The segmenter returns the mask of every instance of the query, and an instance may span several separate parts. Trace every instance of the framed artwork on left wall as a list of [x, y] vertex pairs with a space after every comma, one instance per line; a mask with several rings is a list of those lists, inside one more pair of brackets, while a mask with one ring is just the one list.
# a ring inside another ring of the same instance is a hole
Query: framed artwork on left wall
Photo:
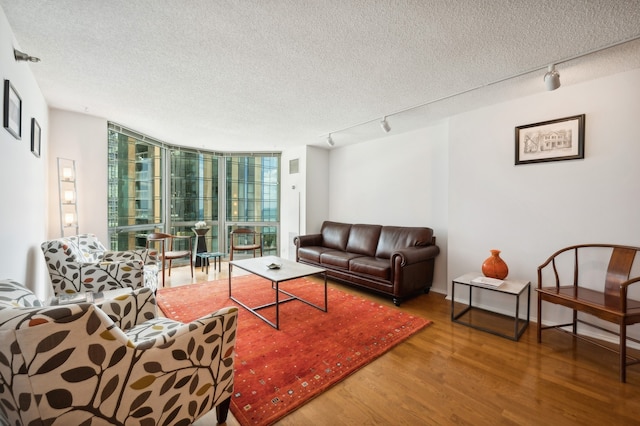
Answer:
[[40, 126], [35, 118], [31, 118], [31, 151], [36, 157], [40, 158], [41, 146], [41, 130]]
[[3, 124], [5, 129], [17, 139], [21, 139], [22, 130], [21, 126], [22, 112], [22, 103], [21, 98], [9, 80], [5, 80], [4, 85], [4, 93]]

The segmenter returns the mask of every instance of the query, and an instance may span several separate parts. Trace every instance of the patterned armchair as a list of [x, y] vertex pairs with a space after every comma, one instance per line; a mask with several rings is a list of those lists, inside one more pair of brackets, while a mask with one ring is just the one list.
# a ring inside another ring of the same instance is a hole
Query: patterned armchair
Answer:
[[[2, 280], [0, 286], [0, 424], [43, 424], [52, 425], [89, 424], [188, 425], [215, 407], [219, 423], [225, 422], [233, 390], [233, 364], [238, 311], [235, 307], [225, 308], [187, 324], [155, 316], [124, 331], [99, 305], [86, 303], [44, 307], [32, 292], [14, 281]], [[154, 299], [154, 292], [142, 288], [143, 293]]]
[[66, 237], [44, 242], [41, 246], [49, 272], [55, 295], [89, 291], [96, 292], [124, 287], [135, 288], [146, 286], [155, 291], [158, 278], [157, 251], [145, 249], [113, 252], [107, 250], [94, 234], [81, 234], [76, 236]]

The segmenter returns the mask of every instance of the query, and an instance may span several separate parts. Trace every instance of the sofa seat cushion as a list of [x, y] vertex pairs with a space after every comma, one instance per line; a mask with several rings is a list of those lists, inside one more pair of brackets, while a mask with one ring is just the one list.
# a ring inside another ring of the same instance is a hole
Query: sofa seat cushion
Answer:
[[334, 251], [328, 251], [321, 254], [320, 259], [320, 264], [329, 266], [334, 268], [338, 268], [346, 270], [350, 269], [349, 268], [349, 263], [352, 259], [363, 256], [362, 255], [340, 251]]
[[321, 246], [309, 246], [307, 247], [300, 247], [298, 250], [298, 257], [303, 260], [308, 262], [312, 262], [320, 265], [320, 258], [321, 254], [329, 251], [333, 251], [333, 249]]
[[385, 259], [370, 257], [357, 257], [359, 258], [352, 259], [349, 264], [349, 268], [350, 272], [371, 276], [385, 280], [390, 280], [391, 272], [391, 263], [389, 259]]

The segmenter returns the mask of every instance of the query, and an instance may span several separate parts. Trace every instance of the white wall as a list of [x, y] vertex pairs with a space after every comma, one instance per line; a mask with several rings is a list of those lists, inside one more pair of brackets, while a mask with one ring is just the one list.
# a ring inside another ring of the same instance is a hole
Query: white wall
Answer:
[[109, 241], [108, 234], [108, 196], [107, 192], [108, 186], [107, 178], [108, 174], [108, 143], [107, 120], [88, 115], [56, 109], [50, 109], [50, 135], [51, 145], [49, 159], [48, 187], [50, 196], [49, 203], [49, 238], [57, 238], [61, 236], [57, 178], [57, 158], [63, 158], [75, 160], [79, 233], [94, 233], [105, 245]]
[[[304, 178], [306, 157], [306, 148], [302, 146], [282, 152], [281, 163], [281, 205], [280, 220], [281, 224], [280, 233], [280, 253], [281, 257], [295, 261], [295, 252], [293, 248], [293, 237], [300, 234], [302, 198], [306, 191]], [[290, 173], [290, 160], [298, 160], [298, 173]]]
[[[425, 225], [434, 228], [442, 252], [437, 263], [433, 290], [448, 294], [451, 280], [467, 272], [479, 270], [490, 249], [500, 249], [510, 269], [509, 277], [530, 280], [535, 287], [537, 266], [558, 248], [577, 243], [600, 242], [640, 245], [640, 223], [637, 219], [640, 202], [640, 168], [636, 165], [640, 154], [640, 119], [640, 69], [600, 79], [476, 110], [450, 118], [437, 126], [333, 150], [330, 155], [330, 219], [349, 222], [407, 225]], [[515, 126], [586, 113], [585, 159], [514, 166]], [[484, 304], [498, 304], [497, 310], [512, 311], [512, 299], [502, 300], [479, 300]], [[532, 308], [537, 302], [532, 292]]]
[[[623, 244], [640, 245], [640, 222], [636, 219], [640, 201], [636, 196], [640, 187], [640, 170], [637, 166], [640, 150], [637, 136], [640, 131], [640, 70], [629, 72], [483, 109], [451, 118], [450, 133], [450, 186], [449, 245], [456, 248], [449, 256], [449, 280], [473, 267], [478, 267], [492, 248], [500, 249], [510, 268], [510, 276], [535, 281], [537, 267], [555, 250], [571, 244], [595, 242], [611, 242]], [[585, 113], [585, 159], [514, 166], [514, 128], [517, 126]]]
[[[281, 205], [281, 228], [280, 255], [284, 258], [295, 260], [295, 250], [292, 240], [294, 236], [318, 232], [323, 221], [327, 218], [329, 209], [328, 166], [329, 154], [327, 150], [315, 147], [300, 146], [296, 148], [286, 150], [282, 154]], [[293, 159], [299, 159], [299, 173], [289, 174], [289, 161]]]
[[362, 223], [401, 226], [424, 226], [432, 228], [441, 252], [436, 261], [432, 291], [447, 293], [447, 282], [448, 186], [448, 173], [449, 165], [447, 145], [448, 129], [445, 122], [439, 124], [416, 131], [399, 134], [391, 133], [383, 138], [337, 149], [331, 151], [329, 180], [330, 208], [328, 219], [350, 223]]
[[[493, 248], [502, 250], [502, 256], [510, 268], [509, 277], [530, 280], [534, 287], [537, 283], [537, 266], [556, 250], [572, 244], [605, 242], [640, 246], [640, 224], [638, 220], [640, 173], [637, 163], [640, 153], [638, 138], [640, 130], [640, 69], [561, 89], [452, 117], [450, 123], [449, 251], [448, 281], [471, 269], [477, 270]], [[514, 166], [514, 128], [518, 126], [585, 113], [585, 159]], [[555, 320], [557, 315], [565, 315], [559, 308], [545, 304], [544, 320]], [[536, 304], [535, 292], [532, 293], [532, 307]], [[485, 299], [479, 303], [493, 303]]]
[[[14, 47], [20, 50], [4, 13], [0, 7], [0, 100], [0, 111], [4, 112], [4, 79], [9, 80], [22, 99], [22, 132], [21, 139], [17, 141], [5, 128], [0, 128], [0, 199], [2, 203], [0, 210], [0, 233], [2, 240], [0, 247], [0, 279], [11, 278], [21, 282], [43, 299], [49, 296], [48, 278], [40, 245], [46, 238], [47, 230], [47, 193], [46, 189], [47, 159], [49, 149], [48, 132], [49, 119], [46, 103], [30, 69], [39, 65], [15, 61], [13, 51]], [[31, 152], [31, 118], [36, 118], [41, 128], [41, 157], [37, 158]]]
[[329, 216], [330, 202], [330, 170], [329, 172], [330, 151], [316, 147], [307, 147], [307, 157], [305, 162], [306, 172], [306, 203], [303, 203], [302, 212], [301, 234], [319, 233], [323, 221]]

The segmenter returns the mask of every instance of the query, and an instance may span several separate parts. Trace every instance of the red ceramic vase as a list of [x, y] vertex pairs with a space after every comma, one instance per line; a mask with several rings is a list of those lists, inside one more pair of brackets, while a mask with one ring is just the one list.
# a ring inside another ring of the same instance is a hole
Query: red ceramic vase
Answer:
[[506, 278], [508, 274], [508, 267], [507, 265], [500, 256], [500, 250], [490, 250], [491, 256], [485, 260], [482, 266], [482, 273], [486, 276], [491, 278], [502, 279]]

